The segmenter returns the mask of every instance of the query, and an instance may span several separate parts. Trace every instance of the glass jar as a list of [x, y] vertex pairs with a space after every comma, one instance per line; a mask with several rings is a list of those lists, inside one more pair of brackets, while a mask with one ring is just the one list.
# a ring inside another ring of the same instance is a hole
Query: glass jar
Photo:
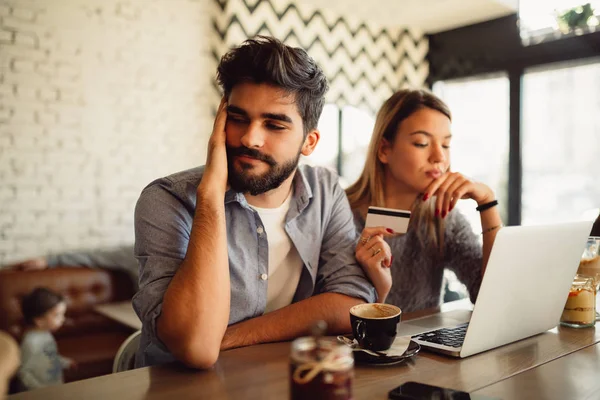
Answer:
[[578, 328], [594, 326], [596, 318], [595, 313], [595, 297], [596, 293], [595, 286], [595, 278], [577, 274], [574, 279], [560, 321], [561, 325]]
[[318, 349], [314, 337], [302, 337], [293, 341], [291, 346], [290, 365], [290, 391], [292, 400], [308, 399], [315, 400], [352, 400], [353, 371], [354, 361], [351, 348], [338, 342], [335, 338], [320, 338]]
[[577, 273], [581, 275], [589, 276], [595, 278], [596, 300], [596, 321], [600, 320], [600, 315], [598, 312], [599, 307], [598, 302], [598, 293], [600, 289], [600, 237], [589, 237], [586, 244]]

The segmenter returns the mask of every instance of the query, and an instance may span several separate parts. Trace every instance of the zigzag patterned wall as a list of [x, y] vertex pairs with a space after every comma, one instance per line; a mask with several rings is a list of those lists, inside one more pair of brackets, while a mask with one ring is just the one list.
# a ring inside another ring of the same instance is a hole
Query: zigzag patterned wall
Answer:
[[326, 101], [340, 105], [349, 104], [366, 108], [375, 112], [386, 98], [398, 89], [406, 87], [424, 87], [429, 70], [426, 58], [428, 50], [428, 40], [422, 33], [409, 29], [379, 27], [359, 21], [354, 21], [320, 10], [313, 9], [285, 0], [214, 0], [219, 9], [212, 24], [216, 33], [213, 54], [215, 64], [229, 48], [238, 45], [246, 39], [258, 35], [274, 36], [290, 45], [305, 48], [323, 69], [331, 84]]

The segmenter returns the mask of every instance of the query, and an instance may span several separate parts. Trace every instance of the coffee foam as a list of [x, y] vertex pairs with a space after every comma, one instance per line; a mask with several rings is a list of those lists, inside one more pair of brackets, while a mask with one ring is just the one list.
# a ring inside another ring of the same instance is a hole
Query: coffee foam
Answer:
[[382, 304], [366, 304], [362, 305], [356, 306], [351, 309], [351, 313], [358, 317], [365, 318], [375, 319], [380, 318], [387, 318], [395, 316], [399, 313], [399, 309], [388, 305]]

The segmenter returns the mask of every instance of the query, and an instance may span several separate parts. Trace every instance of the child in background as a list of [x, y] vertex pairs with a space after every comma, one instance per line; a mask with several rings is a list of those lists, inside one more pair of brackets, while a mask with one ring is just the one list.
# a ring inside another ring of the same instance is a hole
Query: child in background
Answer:
[[21, 353], [22, 363], [17, 374], [20, 390], [27, 390], [64, 383], [63, 374], [63, 369], [75, 367], [74, 361], [58, 354], [57, 345], [52, 333], [58, 330], [63, 324], [65, 319], [66, 305], [63, 297], [45, 288], [37, 288], [22, 299], [22, 312], [28, 326], [21, 343]]

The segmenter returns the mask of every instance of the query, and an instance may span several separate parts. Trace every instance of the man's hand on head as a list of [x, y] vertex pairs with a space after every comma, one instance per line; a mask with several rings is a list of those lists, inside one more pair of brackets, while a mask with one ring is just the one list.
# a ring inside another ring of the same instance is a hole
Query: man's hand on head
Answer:
[[198, 188], [199, 191], [204, 190], [208, 192], [219, 191], [216, 193], [225, 193], [227, 187], [228, 177], [228, 173], [226, 147], [226, 138], [225, 129], [227, 117], [227, 104], [224, 96], [219, 105], [212, 132], [208, 145], [208, 149], [207, 160], [202, 180]]

